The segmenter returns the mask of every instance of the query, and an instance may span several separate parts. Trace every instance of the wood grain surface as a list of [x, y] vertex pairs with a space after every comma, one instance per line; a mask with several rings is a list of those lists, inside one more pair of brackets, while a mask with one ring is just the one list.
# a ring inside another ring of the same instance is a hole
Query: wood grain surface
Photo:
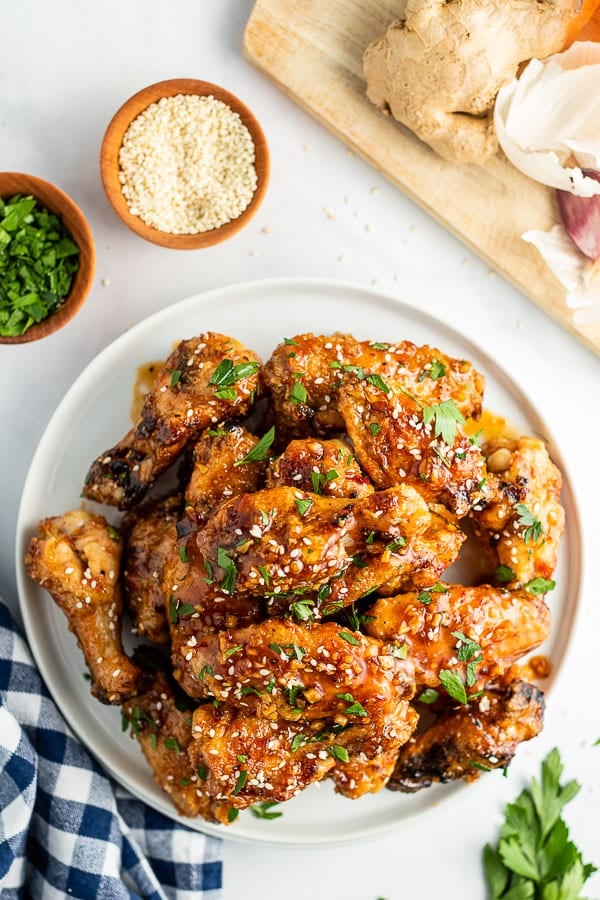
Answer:
[[[542, 260], [536, 249], [522, 240], [520, 235], [531, 229], [549, 230], [559, 219], [553, 191], [525, 177], [500, 155], [483, 167], [452, 164], [440, 158], [403, 126], [382, 114], [367, 100], [362, 65], [363, 52], [370, 42], [384, 33], [388, 25], [397, 18], [397, 2], [386, 0], [257, 0], [244, 34], [244, 50], [247, 57], [304, 108], [411, 197], [593, 351], [600, 355], [600, 323], [577, 324], [565, 301], [565, 291]], [[598, 14], [582, 33], [581, 38], [600, 39], [600, 18]]]

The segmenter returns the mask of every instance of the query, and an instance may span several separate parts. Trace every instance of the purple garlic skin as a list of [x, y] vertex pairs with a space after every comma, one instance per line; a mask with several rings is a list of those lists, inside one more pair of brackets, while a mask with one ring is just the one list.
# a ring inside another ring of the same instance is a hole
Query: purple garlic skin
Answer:
[[[600, 194], [588, 198], [580, 197], [566, 191], [557, 190], [557, 199], [559, 211], [566, 231], [569, 237], [580, 251], [594, 262], [600, 258]], [[600, 182], [600, 172], [593, 170], [583, 170], [585, 175]]]

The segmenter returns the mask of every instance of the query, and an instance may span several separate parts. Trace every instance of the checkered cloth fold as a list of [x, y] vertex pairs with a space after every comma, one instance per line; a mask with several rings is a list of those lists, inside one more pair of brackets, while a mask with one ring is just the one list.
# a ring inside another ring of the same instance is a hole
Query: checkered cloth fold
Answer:
[[221, 841], [185, 828], [131, 797], [126, 791], [114, 785], [71, 733], [49, 695], [7, 607], [0, 600], [0, 896], [5, 900], [27, 897], [43, 900], [63, 897], [115, 899], [138, 897], [183, 900], [216, 900], [220, 895], [222, 868]]

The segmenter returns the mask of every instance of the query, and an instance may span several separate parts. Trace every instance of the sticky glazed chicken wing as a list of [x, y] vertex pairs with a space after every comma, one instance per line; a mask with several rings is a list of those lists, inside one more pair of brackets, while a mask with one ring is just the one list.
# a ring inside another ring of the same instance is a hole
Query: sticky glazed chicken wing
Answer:
[[379, 599], [370, 610], [371, 619], [365, 625], [367, 633], [380, 640], [396, 641], [407, 647], [408, 657], [414, 662], [417, 686], [438, 689], [460, 682], [466, 693], [480, 690], [492, 680], [501, 676], [520, 658], [539, 646], [550, 633], [550, 614], [543, 597], [533, 595], [524, 590], [511, 591], [486, 585], [474, 587], [436, 584], [428, 590]]
[[169, 636], [162, 585], [163, 568], [167, 556], [176, 542], [177, 536], [176, 526], [181, 514], [182, 496], [176, 495], [141, 507], [124, 518], [122, 527], [126, 537], [124, 560], [124, 578], [126, 602], [137, 632], [155, 643], [162, 644], [168, 642]]
[[171, 798], [178, 812], [183, 815], [194, 817], [200, 815], [209, 821], [227, 822], [228, 805], [220, 804], [206, 790], [206, 774], [203, 769], [193, 764], [188, 755], [188, 750], [192, 741], [192, 723], [193, 707], [177, 696], [171, 682], [162, 669], [160, 659], [155, 657], [151, 662], [151, 681], [146, 690], [123, 705], [122, 710], [122, 724], [139, 743], [153, 773], [154, 779]]
[[259, 387], [260, 357], [234, 339], [223, 335], [209, 332], [192, 339], [180, 342], [158, 373], [151, 390], [146, 396], [139, 419], [117, 445], [101, 454], [92, 465], [85, 480], [83, 495], [87, 498], [126, 509], [140, 501], [148, 489], [173, 462], [189, 442], [197, 438], [205, 428], [229, 418], [243, 416], [249, 411]]
[[119, 581], [122, 539], [103, 517], [75, 509], [60, 516], [42, 520], [39, 524], [39, 535], [31, 539], [25, 561], [29, 576], [50, 593], [67, 618], [70, 629], [76, 636], [91, 674], [91, 690], [93, 695], [104, 703], [117, 704], [139, 692], [145, 680], [144, 672], [124, 653], [121, 637], [122, 596]]
[[519, 744], [538, 735], [543, 726], [544, 706], [543, 694], [536, 686], [518, 680], [484, 692], [476, 701], [447, 710], [425, 731], [413, 735], [400, 751], [394, 772], [388, 784], [389, 789], [412, 793], [436, 782], [444, 783], [460, 779], [471, 781], [477, 779], [482, 771], [506, 767], [512, 760]]
[[186, 515], [195, 522], [203, 524], [220, 504], [234, 496], [258, 490], [262, 486], [267, 460], [244, 460], [257, 446], [259, 439], [242, 426], [235, 423], [225, 423], [205, 430], [193, 448], [190, 477], [185, 490]]
[[556, 566], [559, 543], [564, 529], [565, 515], [560, 502], [561, 474], [552, 461], [543, 440], [531, 437], [521, 437], [517, 440], [499, 439], [484, 444], [482, 448], [489, 472], [487, 500], [476, 505], [471, 514], [478, 534], [494, 565], [503, 567], [503, 581], [524, 585], [537, 578], [550, 579]]
[[326, 496], [356, 498], [373, 493], [374, 489], [370, 481], [363, 473], [349, 444], [339, 439], [321, 440], [306, 438], [307, 439], [290, 441], [282, 454], [270, 464], [267, 474], [267, 487], [288, 486]]
[[269, 619], [245, 628], [201, 636], [194, 642], [189, 642], [179, 658], [173, 657], [174, 669], [188, 671], [187, 692], [199, 698], [212, 697], [258, 714], [263, 718], [280, 718], [292, 721], [317, 721], [326, 717], [347, 722], [373, 721], [381, 719], [401, 701], [410, 699], [414, 690], [413, 663], [402, 658], [395, 641], [382, 642], [331, 622], [307, 627], [284, 620]]
[[483, 456], [478, 446], [463, 434], [460, 425], [465, 421], [452, 399], [440, 405], [426, 406], [415, 396], [408, 396], [401, 382], [379, 380], [375, 383], [354, 377], [348, 379], [339, 390], [338, 405], [360, 464], [377, 487], [386, 488], [402, 483], [412, 486], [430, 503], [442, 503], [459, 517], [465, 516], [471, 507], [483, 499], [487, 473]]
[[351, 335], [337, 333], [330, 336], [319, 336], [309, 333], [295, 336], [277, 347], [264, 368], [265, 385], [272, 398], [277, 423], [281, 431], [295, 436], [324, 435], [345, 429], [338, 407], [338, 392], [348, 377], [357, 376], [397, 380], [405, 389], [427, 404], [439, 403], [452, 397], [463, 416], [479, 417], [485, 380], [468, 361], [453, 359], [428, 346], [419, 347], [408, 341], [393, 344], [357, 340]]

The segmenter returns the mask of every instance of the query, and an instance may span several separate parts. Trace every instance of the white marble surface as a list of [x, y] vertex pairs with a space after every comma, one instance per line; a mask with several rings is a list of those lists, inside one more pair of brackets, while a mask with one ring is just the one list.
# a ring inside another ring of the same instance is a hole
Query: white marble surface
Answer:
[[[597, 648], [600, 628], [598, 532], [595, 513], [599, 498], [597, 475], [599, 361], [418, 208], [310, 118], [245, 62], [240, 49], [244, 24], [252, 8], [252, 0], [128, 0], [105, 0], [100, 4], [21, 1], [3, 5], [3, 48], [0, 57], [0, 168], [32, 172], [60, 184], [83, 207], [95, 235], [98, 256], [96, 281], [84, 309], [66, 329], [38, 344], [0, 348], [1, 494], [0, 593], [17, 610], [13, 554], [15, 525], [21, 489], [34, 448], [54, 408], [80, 371], [105, 345], [137, 321], [176, 300], [206, 288], [273, 275], [339, 277], [378, 286], [445, 319], [494, 354], [526, 390], [550, 425], [571, 471], [581, 508], [586, 561], [579, 622], [568, 661], [550, 701], [544, 735], [523, 749], [506, 780], [494, 773], [449, 810], [440, 808], [419, 825], [359, 847], [302, 852], [243, 846], [228, 840], [225, 845], [225, 900], [285, 895], [288, 900], [343, 897], [347, 900], [439, 896], [475, 900], [485, 895], [478, 857], [483, 842], [495, 839], [504, 803], [516, 794], [550, 747], [559, 745], [569, 773], [584, 785], [567, 816], [586, 859], [600, 864], [599, 796], [600, 748], [591, 746], [600, 735]], [[210, 250], [183, 254], [148, 245], [121, 226], [104, 197], [98, 173], [98, 151], [106, 123], [123, 100], [146, 84], [178, 75], [215, 81], [242, 97], [261, 119], [272, 151], [272, 180], [265, 203], [254, 221], [233, 240]], [[600, 879], [596, 875], [586, 895], [600, 895]]]

